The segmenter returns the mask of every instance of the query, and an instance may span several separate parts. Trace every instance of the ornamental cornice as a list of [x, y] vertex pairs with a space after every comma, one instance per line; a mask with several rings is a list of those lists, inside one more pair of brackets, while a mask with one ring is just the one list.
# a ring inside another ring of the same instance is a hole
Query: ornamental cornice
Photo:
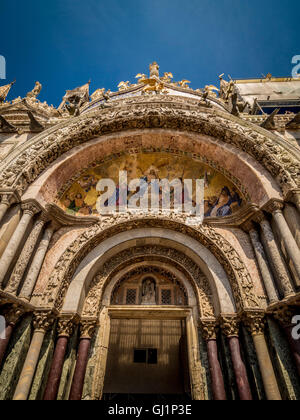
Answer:
[[21, 195], [40, 174], [46, 168], [57, 158], [71, 149], [95, 137], [112, 133], [138, 129], [156, 128], [200, 133], [217, 138], [225, 143], [230, 144], [247, 153], [263, 165], [278, 182], [286, 195], [290, 190], [300, 188], [300, 153], [298, 149], [279, 137], [263, 129], [217, 109], [204, 108], [197, 101], [157, 95], [148, 97], [131, 98], [125, 99], [109, 108], [90, 112], [62, 123], [38, 135], [16, 148], [0, 165], [0, 185], [4, 188], [16, 187]]

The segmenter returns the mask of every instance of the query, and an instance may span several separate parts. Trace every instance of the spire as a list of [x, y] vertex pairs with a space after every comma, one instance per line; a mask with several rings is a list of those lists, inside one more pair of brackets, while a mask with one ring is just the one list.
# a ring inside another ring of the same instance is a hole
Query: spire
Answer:
[[3, 103], [6, 99], [10, 91], [12, 86], [14, 85], [16, 81], [14, 81], [9, 84], [4, 86], [0, 86], [0, 103]]

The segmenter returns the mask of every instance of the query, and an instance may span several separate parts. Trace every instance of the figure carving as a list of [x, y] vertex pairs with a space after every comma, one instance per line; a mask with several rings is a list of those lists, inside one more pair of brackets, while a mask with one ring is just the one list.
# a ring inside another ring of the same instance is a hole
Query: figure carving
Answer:
[[143, 283], [142, 302], [143, 305], [155, 305], [156, 303], [156, 285], [155, 280], [151, 278], [146, 278]]

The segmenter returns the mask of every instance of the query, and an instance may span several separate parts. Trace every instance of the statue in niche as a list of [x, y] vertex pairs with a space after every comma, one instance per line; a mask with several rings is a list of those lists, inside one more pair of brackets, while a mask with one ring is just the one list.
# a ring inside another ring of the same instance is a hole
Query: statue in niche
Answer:
[[155, 280], [151, 278], [148, 278], [143, 281], [142, 292], [142, 305], [156, 305], [156, 285]]

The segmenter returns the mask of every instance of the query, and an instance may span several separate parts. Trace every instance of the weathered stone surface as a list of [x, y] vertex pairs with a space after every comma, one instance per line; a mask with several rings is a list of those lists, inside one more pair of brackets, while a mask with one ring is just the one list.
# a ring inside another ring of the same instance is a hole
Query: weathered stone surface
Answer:
[[0, 375], [0, 400], [11, 400], [13, 397], [14, 391], [19, 379], [20, 374], [22, 370], [30, 344], [31, 336], [31, 323], [32, 317], [29, 315], [24, 319], [16, 329], [14, 333], [10, 344], [8, 350], [8, 355], [6, 359]]

